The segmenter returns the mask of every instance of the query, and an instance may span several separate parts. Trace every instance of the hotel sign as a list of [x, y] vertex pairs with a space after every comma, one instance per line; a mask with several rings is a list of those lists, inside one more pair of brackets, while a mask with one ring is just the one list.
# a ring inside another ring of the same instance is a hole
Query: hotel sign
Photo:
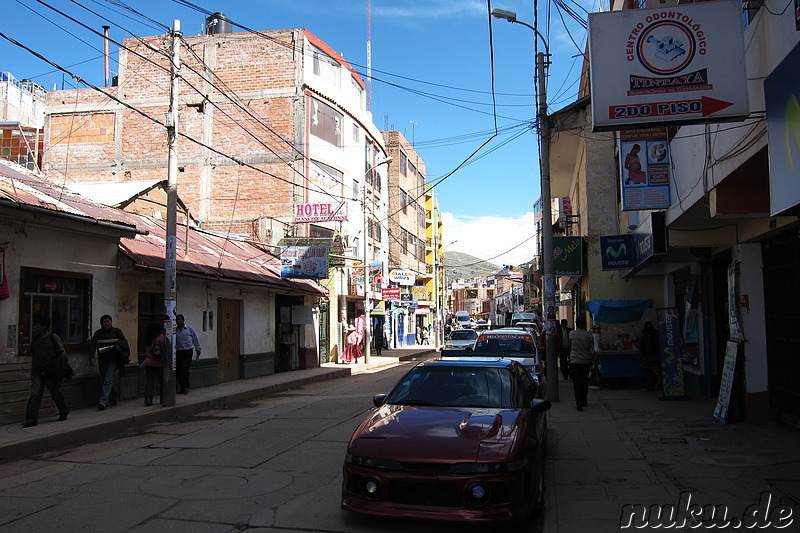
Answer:
[[347, 206], [343, 203], [339, 204], [323, 203], [306, 203], [304, 204], [295, 204], [294, 209], [294, 223], [301, 223], [337, 221], [347, 221]]

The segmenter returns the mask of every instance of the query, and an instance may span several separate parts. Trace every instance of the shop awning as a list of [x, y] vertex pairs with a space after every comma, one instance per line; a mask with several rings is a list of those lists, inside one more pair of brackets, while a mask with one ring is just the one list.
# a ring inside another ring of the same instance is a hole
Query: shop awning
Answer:
[[642, 315], [646, 309], [652, 308], [653, 304], [652, 299], [633, 299], [629, 300], [592, 300], [587, 302], [587, 309], [591, 312], [594, 322], [607, 323], [621, 323], [641, 320]]

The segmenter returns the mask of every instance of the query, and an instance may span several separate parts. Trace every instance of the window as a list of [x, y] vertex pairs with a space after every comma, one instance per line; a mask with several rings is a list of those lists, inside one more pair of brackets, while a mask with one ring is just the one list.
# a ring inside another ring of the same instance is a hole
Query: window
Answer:
[[76, 347], [86, 345], [90, 334], [89, 302], [90, 302], [91, 275], [29, 268], [23, 267], [21, 271], [23, 290], [20, 322], [20, 351], [26, 353], [32, 337], [33, 319], [41, 314], [51, 320], [51, 331], [59, 336], [65, 345]]
[[339, 88], [339, 78], [338, 74], [339, 70], [339, 65], [337, 61], [317, 47], [311, 46], [313, 53], [313, 73], [318, 76], [323, 80]]
[[401, 250], [403, 254], [406, 254], [408, 250], [408, 233], [406, 230], [402, 230], [401, 243]]
[[406, 213], [406, 209], [408, 202], [408, 197], [406, 192], [402, 190], [401, 191], [401, 208], [403, 213]]
[[353, 124], [353, 140], [356, 144], [360, 142], [360, 130], [357, 124]]
[[352, 194], [352, 199], [357, 201], [358, 199], [359, 201], [359, 181], [355, 178], [353, 179]]
[[311, 98], [310, 133], [338, 147], [342, 148], [342, 131], [343, 115], [330, 106], [319, 100]]
[[401, 174], [406, 175], [407, 169], [407, 159], [406, 155], [402, 152], [400, 152], [400, 170]]
[[382, 240], [381, 227], [380, 223], [376, 220], [375, 223], [374, 240], [378, 242], [381, 242]]

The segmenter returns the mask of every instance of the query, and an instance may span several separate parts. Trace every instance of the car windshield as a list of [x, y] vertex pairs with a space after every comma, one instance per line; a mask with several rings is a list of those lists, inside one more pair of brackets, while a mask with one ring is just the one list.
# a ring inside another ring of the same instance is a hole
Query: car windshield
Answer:
[[477, 338], [477, 333], [473, 330], [464, 329], [466, 330], [456, 330], [451, 333], [450, 338], [452, 340], [473, 340]]
[[514, 397], [519, 395], [519, 388], [510, 371], [502, 368], [431, 366], [420, 366], [413, 369], [400, 381], [386, 399], [387, 404], [421, 406], [462, 407], [513, 408], [518, 406], [518, 401]]
[[474, 350], [477, 352], [514, 352], [533, 353], [535, 350], [533, 343], [522, 337], [489, 337], [480, 339], [476, 343]]

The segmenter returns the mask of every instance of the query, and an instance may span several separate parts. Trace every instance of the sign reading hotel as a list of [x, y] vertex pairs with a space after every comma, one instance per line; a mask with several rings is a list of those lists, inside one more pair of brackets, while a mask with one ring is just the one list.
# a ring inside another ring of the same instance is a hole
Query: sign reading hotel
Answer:
[[294, 207], [294, 223], [300, 223], [338, 221], [348, 221], [346, 204], [316, 203], [306, 203], [304, 204], [296, 204]]
[[589, 14], [589, 45], [593, 131], [612, 130], [652, 125], [705, 123], [745, 119], [749, 114], [742, 28], [740, 17], [741, 2], [734, 0], [723, 0], [649, 9], [637, 9]]

